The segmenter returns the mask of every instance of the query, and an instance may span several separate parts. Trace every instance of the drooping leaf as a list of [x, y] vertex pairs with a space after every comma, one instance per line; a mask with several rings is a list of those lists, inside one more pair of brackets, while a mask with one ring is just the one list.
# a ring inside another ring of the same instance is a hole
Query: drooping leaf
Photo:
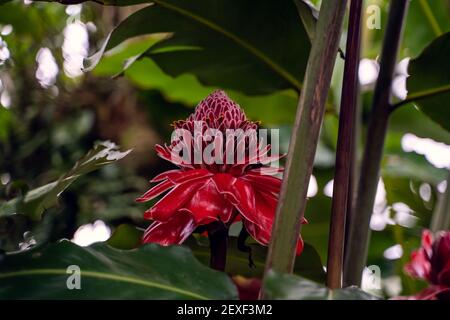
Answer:
[[128, 61], [131, 61], [144, 52], [151, 46], [160, 41], [161, 37], [153, 35], [143, 36], [131, 38], [119, 45], [115, 48], [105, 53], [102, 58], [96, 66], [92, 73], [97, 76], [113, 76], [121, 74], [125, 68], [126, 70]]
[[104, 166], [119, 160], [126, 156], [131, 151], [120, 152], [116, 144], [109, 142], [100, 142], [77, 162], [71, 170], [65, 174], [61, 176], [58, 180], [29, 191], [23, 196], [16, 198], [4, 203], [0, 207], [0, 216], [18, 213], [24, 214], [35, 220], [39, 219], [45, 209], [55, 204], [60, 194], [72, 183], [79, 177], [90, 172], [98, 169]]
[[129, 17], [113, 30], [102, 49], [89, 60], [88, 67], [93, 68], [103, 53], [115, 47], [129, 38], [147, 34], [164, 34], [168, 36], [151, 47], [144, 53], [159, 65], [164, 72], [172, 76], [176, 76], [186, 73], [194, 74], [203, 85], [218, 86], [227, 89], [234, 89], [252, 94], [266, 94], [277, 90], [291, 88], [300, 89], [310, 48], [310, 41], [292, 0], [273, 1], [269, 0], [258, 1], [257, 6], [252, 0], [200, 0], [192, 1], [170, 0], [155, 0], [153, 5], [142, 9]]
[[351, 287], [335, 290], [331, 290], [314, 282], [294, 275], [284, 274], [278, 274], [272, 271], [270, 271], [266, 277], [264, 287], [265, 285], [266, 294], [268, 299], [295, 300], [376, 300], [379, 299], [363, 291], [356, 287]]
[[430, 95], [425, 98], [415, 100], [415, 104], [419, 107], [420, 110], [448, 131], [450, 131], [450, 62], [448, 57], [450, 56], [450, 33], [446, 33], [432, 42], [417, 58], [411, 60], [408, 71], [411, 76], [407, 79], [408, 99], [412, 99], [426, 95]]
[[[178, 246], [164, 247], [154, 244], [146, 245], [138, 249], [128, 251], [115, 249], [104, 243], [99, 243], [86, 247], [80, 247], [68, 241], [63, 241], [44, 248], [33, 250], [20, 254], [4, 256], [0, 269], [0, 299], [151, 299], [233, 299], [237, 297], [236, 289], [229, 278], [224, 274], [205, 267], [195, 259], [189, 249]], [[80, 285], [81, 289], [75, 289], [69, 290], [67, 283], [76, 283], [68, 277], [76, 275], [67, 270], [71, 266], [78, 267], [81, 272]]]

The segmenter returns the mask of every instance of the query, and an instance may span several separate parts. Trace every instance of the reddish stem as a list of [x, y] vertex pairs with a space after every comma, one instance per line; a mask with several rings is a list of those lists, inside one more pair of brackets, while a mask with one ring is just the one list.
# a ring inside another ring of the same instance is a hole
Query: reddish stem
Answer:
[[351, 174], [353, 162], [353, 153], [354, 132], [357, 98], [359, 57], [360, 53], [361, 18], [362, 6], [362, 0], [352, 0], [350, 9], [348, 34], [346, 50], [346, 56], [339, 122], [338, 142], [336, 156], [335, 175], [333, 192], [332, 211], [328, 251], [327, 272], [327, 286], [332, 289], [341, 288], [342, 284], [342, 274], [345, 232], [346, 214], [352, 198], [350, 186], [351, 184]]

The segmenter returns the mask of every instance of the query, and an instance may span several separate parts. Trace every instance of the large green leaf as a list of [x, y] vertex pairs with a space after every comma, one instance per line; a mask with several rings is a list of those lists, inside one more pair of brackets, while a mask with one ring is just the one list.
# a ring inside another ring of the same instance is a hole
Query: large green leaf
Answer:
[[[204, 266], [194, 258], [189, 249], [178, 246], [164, 247], [154, 244], [146, 245], [138, 249], [126, 251], [113, 248], [104, 243], [99, 243], [83, 248], [65, 240], [59, 243], [50, 245], [42, 249], [32, 250], [25, 253], [4, 256], [0, 269], [0, 299], [233, 299], [237, 296], [235, 287], [227, 276]], [[81, 274], [81, 289], [68, 290], [67, 283], [71, 274], [66, 270], [70, 266], [76, 266], [80, 268]]]
[[[125, 77], [138, 87], [147, 90], [156, 90], [160, 91], [166, 100], [172, 102], [180, 103], [192, 108], [206, 96], [218, 87], [202, 85], [194, 75], [186, 73], [175, 77], [170, 76], [164, 73], [158, 65], [149, 58], [145, 57], [136, 61], [124, 70]], [[234, 100], [240, 104], [250, 119], [261, 121], [263, 126], [269, 126], [283, 124], [287, 124], [291, 125], [295, 116], [298, 98], [298, 93], [291, 89], [278, 91], [268, 95], [254, 96], [249, 96], [233, 90], [227, 90], [227, 94]], [[155, 41], [155, 37], [139, 37], [126, 42], [110, 51], [105, 54], [98, 65], [93, 69], [92, 73], [101, 76], [113, 76], [121, 72], [124, 62], [128, 59], [133, 59], [134, 56]], [[283, 112], [279, 111], [283, 108]]]
[[[259, 278], [263, 275], [267, 252], [266, 248], [258, 244], [247, 244], [251, 250], [252, 266], [249, 265], [249, 254], [238, 249], [238, 241], [236, 237], [230, 237], [228, 243], [226, 273], [233, 275], [240, 275], [251, 278], [255, 277]], [[316, 250], [310, 245], [305, 243], [303, 253], [296, 260], [294, 271], [297, 274], [312, 280], [320, 282], [325, 282], [325, 274], [320, 257]], [[142, 238], [143, 230], [131, 225], [122, 224], [114, 232], [108, 242], [112, 247], [123, 249], [130, 249], [138, 247]], [[198, 239], [192, 236], [183, 244], [190, 247], [197, 259], [206, 265], [209, 265], [210, 251], [207, 239], [202, 238]]]
[[275, 1], [271, 0], [261, 0], [256, 4], [250, 0], [197, 0], [193, 1], [171, 0], [155, 0], [153, 5], [140, 10], [129, 17], [113, 30], [102, 49], [89, 60], [88, 67], [93, 68], [103, 53], [115, 47], [130, 38], [147, 34], [162, 34], [166, 35], [161, 41], [150, 47], [145, 54], [158, 64], [164, 72], [172, 76], [188, 73], [194, 74], [202, 84], [237, 90], [252, 94], [266, 94], [276, 90], [289, 88], [300, 89], [310, 49], [310, 42], [294, 3], [290, 0]]
[[[263, 275], [267, 252], [268, 249], [258, 244], [247, 244], [251, 250], [252, 266], [249, 265], [249, 254], [238, 250], [238, 242], [236, 237], [229, 237], [229, 245], [227, 253], [227, 259], [226, 272], [233, 275], [241, 275], [250, 278], [254, 277], [259, 278]], [[324, 282], [325, 278], [325, 274], [321, 260], [318, 254], [311, 245], [305, 244], [304, 250], [301, 256], [297, 257], [293, 272], [302, 276], [320, 282]], [[197, 241], [193, 238], [185, 244], [190, 247], [197, 258], [205, 264], [208, 264], [210, 255], [208, 245], [202, 244]]]
[[123, 152], [119, 151], [118, 146], [110, 142], [100, 142], [77, 162], [71, 170], [60, 177], [58, 180], [29, 191], [23, 196], [15, 198], [5, 203], [1, 204], [0, 209], [0, 216], [5, 215], [10, 215], [18, 213], [27, 215], [32, 219], [36, 220], [40, 218], [45, 209], [55, 204], [60, 194], [72, 183], [79, 177], [90, 172], [121, 159], [127, 155], [130, 151]]
[[[144, 51], [158, 39], [158, 35], [153, 35], [134, 38], [125, 42], [104, 54], [98, 65], [92, 70], [93, 74], [101, 76], [114, 76], [120, 73], [127, 61], [133, 61], [123, 72], [124, 76], [139, 88], [147, 90], [159, 90], [167, 101], [184, 104], [189, 107], [193, 107], [211, 92], [219, 87], [202, 85], [194, 74], [186, 73], [173, 77], [167, 74], [150, 58], [144, 57], [135, 61], [135, 56]], [[298, 99], [298, 93], [291, 88], [266, 95], [246, 95], [234, 90], [227, 90], [227, 94], [234, 100], [240, 104], [250, 119], [260, 121], [266, 127], [283, 124], [291, 125], [295, 117]], [[300, 1], [298, 3], [303, 4], [310, 15], [312, 8]], [[333, 109], [331, 103], [328, 108]]]
[[[415, 103], [420, 109], [424, 113], [447, 130], [450, 131], [450, 62], [449, 58], [450, 54], [450, 33], [446, 33], [432, 42], [418, 57], [412, 60], [409, 65], [409, 72], [410, 76], [407, 80], [408, 99], [416, 99]], [[425, 98], [417, 99], [424, 96]]]
[[268, 299], [297, 300], [377, 300], [377, 298], [355, 287], [351, 287], [335, 290], [331, 290], [321, 285], [294, 275], [284, 274], [278, 274], [270, 270], [265, 280], [265, 292]]
[[[137, 61], [126, 70], [124, 75], [139, 87], [145, 89], [157, 89], [170, 101], [182, 103], [192, 107], [195, 105], [216, 88], [211, 86], [204, 86], [191, 74], [183, 74], [174, 78], [164, 73], [155, 62], [148, 58], [144, 58]], [[244, 110], [247, 116], [251, 119], [261, 121], [264, 126], [279, 124], [292, 124], [295, 116], [296, 109], [298, 98], [298, 94], [293, 90], [285, 90], [272, 93], [273, 94], [258, 96], [249, 96], [233, 90], [227, 90], [227, 94], [234, 100], [239, 103]], [[282, 108], [283, 112], [279, 112]]]

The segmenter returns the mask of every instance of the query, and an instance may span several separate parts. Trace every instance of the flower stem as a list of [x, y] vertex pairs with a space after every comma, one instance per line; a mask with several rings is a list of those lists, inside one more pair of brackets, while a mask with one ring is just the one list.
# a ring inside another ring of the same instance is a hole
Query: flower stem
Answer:
[[208, 235], [210, 243], [210, 267], [216, 270], [221, 271], [225, 271], [228, 242], [228, 228], [221, 222], [217, 222], [211, 224], [208, 229]]
[[327, 286], [332, 289], [342, 288], [342, 273], [345, 233], [346, 215], [348, 206], [351, 206], [352, 194], [350, 185], [351, 173], [354, 160], [353, 158], [354, 129], [356, 121], [357, 92], [358, 88], [358, 72], [360, 48], [362, 0], [351, 0], [348, 35], [346, 49], [346, 55], [339, 122], [339, 127], [333, 192], [332, 211], [328, 248], [327, 271]]
[[305, 207], [308, 186], [312, 170], [314, 157], [317, 145], [319, 133], [325, 110], [325, 104], [330, 85], [332, 72], [336, 58], [343, 20], [347, 1], [323, 1], [309, 58], [303, 87], [300, 98], [289, 149], [287, 163], [279, 200], [266, 263], [266, 273], [272, 269], [277, 272], [284, 273], [292, 273], [295, 259], [296, 246], [298, 239]]
[[383, 153], [384, 144], [390, 112], [390, 101], [392, 80], [402, 33], [403, 25], [409, 0], [392, 0], [387, 25], [385, 32], [380, 64], [380, 71], [375, 89], [372, 107], [372, 112], [368, 128], [367, 138], [359, 177], [358, 190], [354, 212], [350, 222], [344, 269], [344, 285], [360, 285], [362, 274], [366, 261], [370, 232], [369, 225], [379, 178], [379, 171]]

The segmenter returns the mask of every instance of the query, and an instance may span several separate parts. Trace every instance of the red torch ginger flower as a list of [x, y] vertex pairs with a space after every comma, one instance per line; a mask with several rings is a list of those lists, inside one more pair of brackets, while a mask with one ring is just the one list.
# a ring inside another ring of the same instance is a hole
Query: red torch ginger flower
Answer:
[[450, 299], [450, 231], [442, 232], [437, 235], [433, 242], [433, 237], [429, 229], [422, 232], [422, 247], [412, 252], [411, 257], [411, 261], [406, 265], [404, 269], [406, 273], [413, 277], [426, 280], [430, 283], [429, 287], [415, 296], [409, 298], [416, 299]]
[[[140, 202], [150, 201], [166, 192], [168, 193], [145, 213], [144, 218], [156, 221], [145, 231], [143, 243], [158, 243], [163, 245], [181, 244], [198, 227], [221, 221], [228, 227], [236, 221], [242, 221], [249, 235], [263, 245], [267, 245], [270, 239], [274, 216], [281, 184], [281, 180], [273, 175], [282, 172], [281, 168], [268, 167], [268, 164], [279, 159], [279, 155], [266, 156], [272, 147], [263, 144], [256, 135], [247, 133], [258, 128], [258, 123], [248, 120], [242, 109], [222, 91], [215, 91], [197, 105], [195, 112], [186, 119], [174, 122], [173, 126], [179, 134], [169, 146], [157, 145], [155, 149], [160, 157], [177, 165], [178, 169], [167, 171], [160, 174], [150, 181], [157, 184], [136, 200]], [[226, 135], [227, 139], [215, 139], [212, 145], [214, 150], [210, 152], [211, 158], [201, 157], [195, 161], [190, 158], [186, 161], [182, 161], [183, 156], [194, 154], [203, 148], [207, 150], [208, 138], [219, 135]], [[235, 153], [244, 152], [239, 161], [227, 161], [230, 149], [234, 155], [231, 160], [235, 160]], [[232, 139], [228, 139], [230, 129], [237, 133]], [[181, 157], [176, 151], [180, 146], [185, 148]], [[250, 152], [250, 148], [247, 144], [255, 146], [257, 154]], [[300, 237], [297, 252], [301, 252], [303, 245]]]

